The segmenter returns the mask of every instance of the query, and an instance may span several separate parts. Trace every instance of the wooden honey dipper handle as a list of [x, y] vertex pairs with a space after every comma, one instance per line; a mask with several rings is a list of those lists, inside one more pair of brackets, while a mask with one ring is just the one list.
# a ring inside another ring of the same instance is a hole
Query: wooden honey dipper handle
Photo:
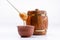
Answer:
[[27, 15], [24, 13], [20, 13], [18, 9], [16, 8], [7, 0], [8, 3], [18, 12], [20, 17], [24, 20], [26, 21]]
[[18, 9], [16, 8], [7, 0], [8, 3], [19, 13], [20, 13]]
[[8, 3], [18, 12], [20, 17], [22, 18], [22, 19], [25, 26], [25, 22], [27, 18], [27, 15], [24, 13], [20, 13], [18, 9], [16, 8], [7, 0]]

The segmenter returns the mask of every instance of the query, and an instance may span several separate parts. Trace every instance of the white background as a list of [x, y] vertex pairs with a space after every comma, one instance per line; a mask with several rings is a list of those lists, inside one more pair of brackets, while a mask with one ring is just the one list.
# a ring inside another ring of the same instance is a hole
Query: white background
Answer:
[[23, 25], [23, 23], [20, 17], [19, 18], [19, 13], [5, 0], [0, 0], [0, 40], [60, 40], [60, 0], [8, 0], [21, 12], [27, 12], [29, 10], [33, 10], [37, 8], [41, 10], [46, 10], [47, 12], [49, 24], [48, 22], [48, 30], [47, 35], [40, 36], [42, 35], [37, 36], [33, 36], [29, 38], [21, 38], [18, 33], [17, 29], [17, 25]]

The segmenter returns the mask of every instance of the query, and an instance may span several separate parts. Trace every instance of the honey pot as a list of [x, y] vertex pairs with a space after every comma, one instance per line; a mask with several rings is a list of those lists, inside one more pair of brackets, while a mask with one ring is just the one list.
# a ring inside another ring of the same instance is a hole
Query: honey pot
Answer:
[[35, 11], [28, 11], [27, 15], [28, 15], [26, 22], [26, 25], [30, 25], [35, 26], [34, 33], [34, 35], [45, 35], [47, 31], [48, 23], [48, 18], [46, 12], [47, 11], [35, 9]]

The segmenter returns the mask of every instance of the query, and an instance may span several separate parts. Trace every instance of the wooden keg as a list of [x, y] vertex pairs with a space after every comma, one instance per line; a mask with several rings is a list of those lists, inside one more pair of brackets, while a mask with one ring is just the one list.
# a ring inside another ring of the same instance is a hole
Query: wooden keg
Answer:
[[36, 35], [45, 35], [47, 31], [48, 23], [48, 19], [46, 11], [42, 10], [40, 10], [36, 9], [32, 11], [28, 11], [27, 16], [28, 14], [28, 17], [26, 21], [26, 24], [29, 25], [35, 26], [34, 33]]

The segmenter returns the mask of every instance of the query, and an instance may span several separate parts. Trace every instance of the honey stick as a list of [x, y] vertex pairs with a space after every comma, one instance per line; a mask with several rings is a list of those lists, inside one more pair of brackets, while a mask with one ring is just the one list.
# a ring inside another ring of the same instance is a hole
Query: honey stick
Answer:
[[19, 13], [19, 18], [20, 16], [23, 21], [23, 24], [26, 25], [26, 21], [27, 17], [26, 13], [20, 13], [20, 11], [15, 7], [7, 0], [8, 3]]

